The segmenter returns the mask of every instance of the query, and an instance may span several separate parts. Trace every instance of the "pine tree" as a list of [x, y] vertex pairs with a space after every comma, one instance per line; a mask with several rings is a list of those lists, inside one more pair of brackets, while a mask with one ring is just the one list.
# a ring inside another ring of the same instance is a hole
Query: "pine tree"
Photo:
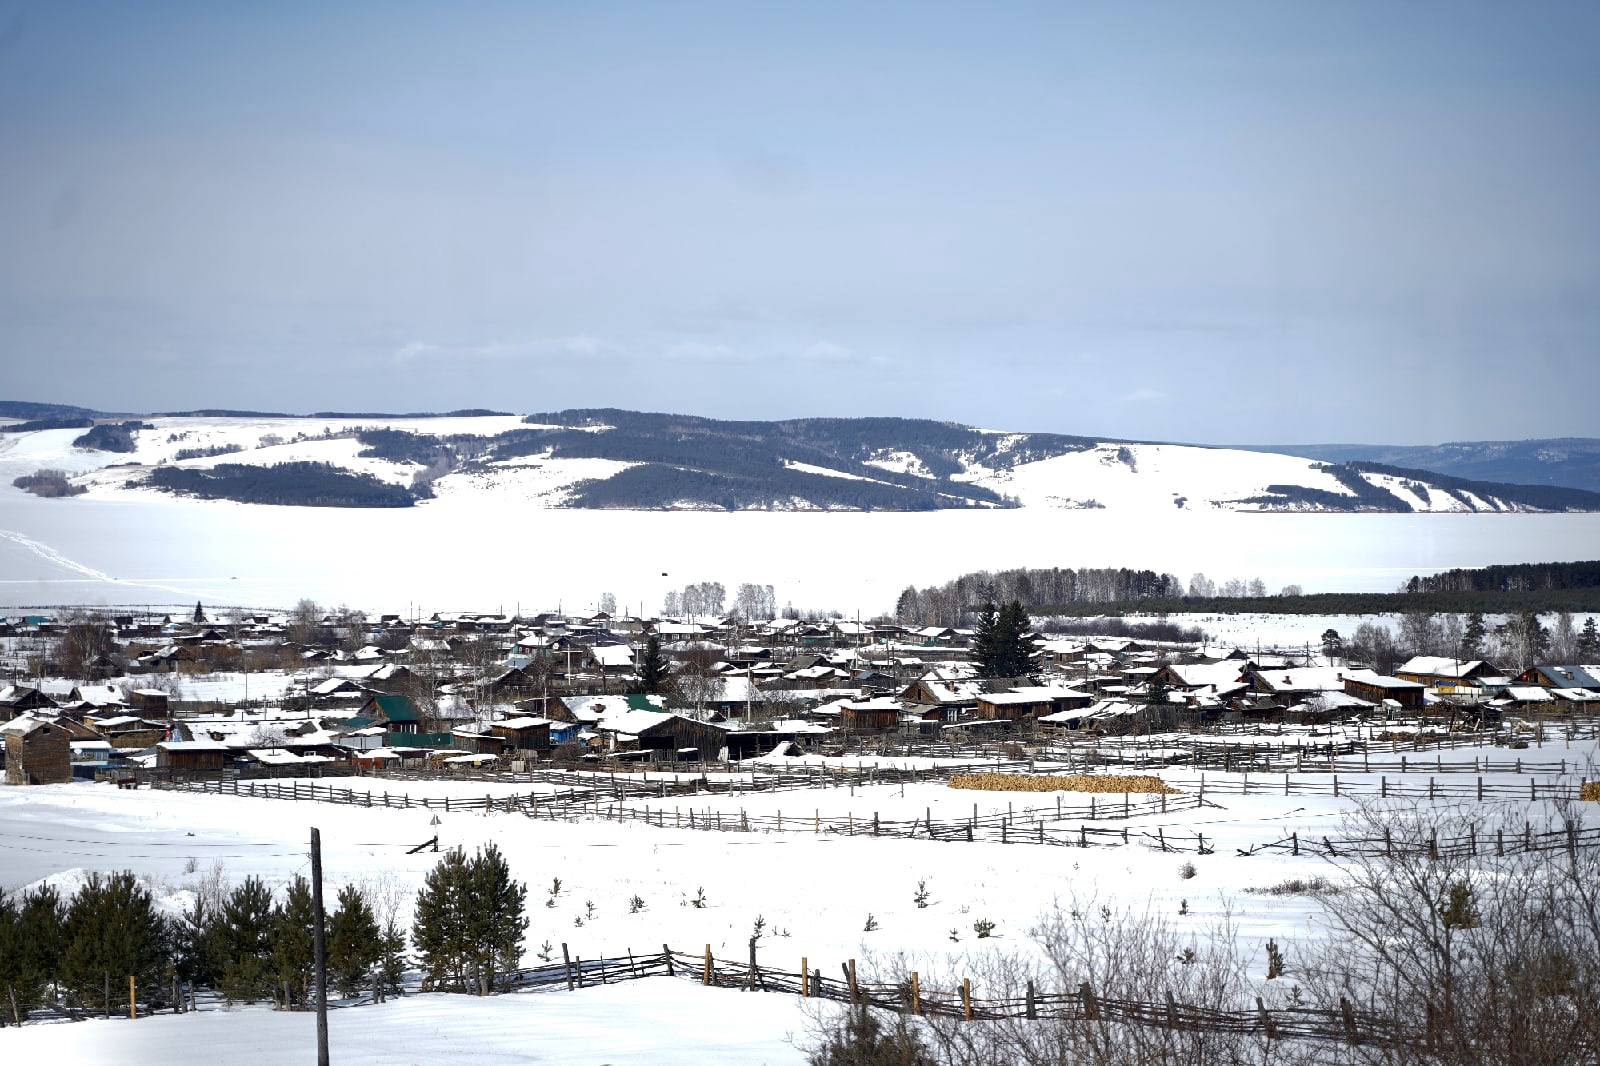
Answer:
[[232, 890], [216, 920], [215, 941], [219, 955], [219, 989], [231, 1001], [253, 1002], [270, 995], [273, 983], [270, 962], [272, 931], [272, 904], [270, 891], [261, 879], [251, 876]]
[[523, 936], [528, 923], [525, 914], [526, 886], [510, 877], [509, 865], [492, 842], [468, 860], [461, 848], [451, 849], [427, 875], [418, 896], [412, 937], [428, 984], [444, 981], [465, 988], [470, 981], [481, 995], [489, 992], [495, 974], [515, 968], [520, 961]]
[[297, 1009], [310, 1002], [314, 962], [314, 935], [315, 919], [314, 904], [310, 886], [305, 878], [297, 876], [287, 888], [284, 901], [272, 910], [271, 923], [269, 966], [274, 998], [283, 1009]]
[[[149, 998], [159, 1003], [172, 960], [171, 939], [167, 920], [155, 909], [152, 895], [129, 871], [106, 876], [91, 872], [67, 908], [61, 966], [61, 981], [84, 1004], [94, 1009], [127, 1009], [127, 977], [131, 976]], [[111, 1003], [105, 1002], [106, 975], [111, 975]]]
[[1343, 639], [1336, 629], [1328, 628], [1321, 636], [1321, 644], [1324, 657], [1330, 660], [1343, 656]]
[[470, 906], [467, 859], [461, 848], [454, 848], [447, 852], [426, 876], [415, 907], [412, 937], [427, 984], [437, 986], [442, 980], [463, 985], [469, 960], [466, 914]]
[[375, 977], [376, 995], [379, 1002], [383, 1002], [388, 995], [401, 995], [406, 963], [406, 934], [399, 924], [392, 919], [383, 926], [380, 941], [380, 957]]
[[372, 909], [364, 894], [358, 886], [347, 884], [338, 893], [338, 907], [330, 921], [327, 952], [330, 980], [343, 997], [355, 996], [369, 982], [382, 954], [381, 933]]
[[29, 946], [23, 926], [23, 906], [6, 897], [0, 896], [0, 1024], [22, 1024], [27, 1015], [43, 1001], [47, 976], [30, 964]]
[[494, 974], [515, 970], [520, 963], [523, 939], [528, 923], [525, 913], [526, 886], [511, 877], [509, 865], [495, 844], [490, 843], [475, 856], [470, 869], [472, 896], [477, 905], [474, 909], [473, 936], [476, 969], [482, 991], [486, 994], [492, 988]]
[[[41, 885], [25, 893], [16, 907], [16, 932], [20, 954], [14, 959], [15, 971], [22, 986], [35, 982], [41, 989], [59, 976], [65, 934], [66, 906], [53, 885]], [[26, 1009], [19, 992], [18, 1011]]]
[[637, 667], [637, 680], [629, 689], [633, 692], [647, 694], [656, 694], [662, 692], [670, 676], [669, 667], [661, 651], [659, 638], [652, 634], [648, 639]]

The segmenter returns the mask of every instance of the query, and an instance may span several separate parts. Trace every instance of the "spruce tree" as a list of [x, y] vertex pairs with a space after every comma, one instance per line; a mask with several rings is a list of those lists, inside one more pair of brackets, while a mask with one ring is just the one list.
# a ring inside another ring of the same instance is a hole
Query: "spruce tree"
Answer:
[[[106, 876], [92, 872], [67, 906], [61, 967], [61, 981], [83, 1004], [97, 1010], [127, 1008], [127, 978], [131, 975], [150, 1000], [161, 1001], [173, 955], [168, 921], [155, 909], [152, 895], [129, 871]], [[107, 1004], [104, 987], [109, 974], [112, 1000]]]
[[1594, 616], [1590, 616], [1581, 628], [1576, 647], [1580, 659], [1585, 663], [1594, 663], [1600, 654], [1600, 636]]
[[231, 1001], [254, 1002], [271, 994], [273, 982], [270, 961], [272, 942], [272, 904], [270, 891], [261, 879], [251, 876], [232, 890], [217, 918], [216, 942], [219, 953], [219, 990]]
[[972, 657], [976, 664], [979, 676], [987, 678], [1004, 676], [1001, 672], [1001, 660], [1003, 656], [1000, 645], [999, 623], [994, 604], [986, 601], [979, 615], [974, 628], [974, 635], [971, 645]]
[[356, 996], [369, 982], [382, 954], [381, 933], [372, 909], [361, 889], [354, 884], [346, 884], [338, 893], [338, 907], [330, 921], [327, 950], [330, 981], [343, 997]]
[[1481, 610], [1468, 613], [1461, 641], [1461, 654], [1464, 658], [1471, 659], [1477, 658], [1488, 630]]
[[669, 666], [661, 651], [659, 638], [653, 634], [648, 639], [637, 667], [637, 678], [629, 691], [646, 694], [657, 694], [662, 692], [670, 676]]
[[314, 933], [315, 917], [313, 899], [309, 881], [298, 875], [287, 888], [284, 901], [272, 910], [271, 923], [269, 966], [274, 998], [281, 1008], [300, 1009], [310, 1001], [314, 963]]

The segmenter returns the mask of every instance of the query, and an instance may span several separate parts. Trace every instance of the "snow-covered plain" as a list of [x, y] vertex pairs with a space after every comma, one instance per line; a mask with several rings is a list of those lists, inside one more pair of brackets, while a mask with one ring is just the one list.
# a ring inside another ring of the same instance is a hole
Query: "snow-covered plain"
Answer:
[[890, 610], [903, 587], [938, 585], [977, 568], [1119, 566], [1225, 579], [1261, 577], [1272, 591], [1294, 582], [1309, 591], [1392, 590], [1410, 576], [1463, 566], [1590, 558], [1600, 542], [1600, 514], [1330, 514], [1170, 513], [1157, 518], [1110, 510], [1024, 509], [903, 513], [643, 512], [550, 509], [526, 497], [551, 490], [543, 485], [524, 494], [449, 493], [415, 508], [378, 510], [251, 506], [133, 493], [42, 500], [0, 485], [0, 606], [72, 603], [211, 603], [282, 607], [303, 597], [377, 610], [480, 610], [592, 606], [608, 590], [626, 607], [656, 612], [666, 591], [697, 581], [772, 584], [781, 604], [870, 616]]

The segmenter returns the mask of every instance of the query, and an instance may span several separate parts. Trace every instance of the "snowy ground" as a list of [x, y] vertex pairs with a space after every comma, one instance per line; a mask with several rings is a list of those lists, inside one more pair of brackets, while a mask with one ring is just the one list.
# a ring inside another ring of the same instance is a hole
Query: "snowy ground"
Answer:
[[[587, 988], [575, 993], [527, 994], [484, 999], [455, 995], [407, 997], [381, 1005], [333, 1011], [329, 1020], [330, 1060], [342, 1066], [395, 1066], [447, 1062], [491, 1066], [513, 1063], [572, 1064], [636, 1063], [663, 1066], [751, 1066], [805, 1063], [805, 1055], [789, 1038], [803, 1039], [806, 1017], [797, 998], [698, 987], [684, 980], [653, 978], [629, 984]], [[315, 1061], [315, 1015], [243, 1008], [234, 1010], [149, 1018], [133, 1023], [103, 1020], [0, 1030], [0, 1054], [7, 1062], [54, 1061], [83, 1066], [119, 1066], [157, 1062], [175, 1066], [275, 1066], [288, 1061]]]
[[[10, 889], [49, 879], [70, 894], [86, 871], [133, 869], [173, 910], [186, 906], [199, 879], [219, 867], [234, 882], [254, 873], [278, 888], [308, 869], [308, 829], [320, 828], [327, 881], [397, 887], [406, 907], [437, 855], [406, 851], [437, 833], [444, 847], [498, 844], [530, 891], [526, 965], [569, 951], [585, 958], [673, 948], [742, 960], [759, 917], [763, 964], [796, 971], [802, 958], [831, 975], [850, 958], [867, 968], [901, 959], [922, 972], [956, 977], [976, 970], [975, 954], [1037, 952], [1028, 930], [1050, 907], [1094, 902], [1164, 917], [1200, 937], [1223, 916], [1233, 920], [1250, 974], [1263, 979], [1265, 939], [1283, 944], [1292, 970], [1297, 951], [1316, 951], [1321, 905], [1308, 897], [1251, 894], [1290, 878], [1341, 877], [1340, 863], [1305, 852], [1239, 853], [1296, 833], [1306, 841], [1339, 836], [1350, 799], [1280, 794], [1276, 775], [1261, 794], [1234, 795], [1240, 774], [1207, 773], [1207, 808], [1133, 817], [1131, 845], [1086, 848], [866, 836], [872, 815], [905, 822], [931, 811], [935, 820], [1053, 805], [1059, 794], [963, 791], [932, 781], [627, 801], [657, 810], [665, 828], [598, 818], [554, 822], [509, 812], [445, 812], [76, 785], [0, 789], [0, 881]], [[792, 997], [717, 992], [682, 981], [650, 981], [576, 993], [518, 994], [489, 1002], [429, 994], [385, 1007], [352, 1008], [334, 1015], [335, 1048], [344, 1063], [420, 1062], [469, 1053], [476, 1062], [730, 1062], [803, 1062], [787, 1039], [804, 1028], [800, 1004]], [[147, 1022], [45, 1026], [0, 1032], [0, 1060], [48, 1046], [76, 1062], [149, 1062], [149, 1049], [166, 1047], [185, 1025], [194, 1061], [263, 1062], [311, 1034], [307, 1017], [242, 1010]], [[387, 779], [331, 779], [323, 784], [421, 800], [528, 794], [530, 785]], [[1594, 774], [1595, 743], [1550, 736], [1541, 748], [1447, 750], [1437, 758], [1568, 761], [1567, 785]], [[689, 811], [786, 817], [785, 833], [710, 832], [676, 828]], [[1441, 809], [1471, 810], [1484, 826], [1552, 815], [1547, 800], [1476, 804], [1459, 796], [1437, 801]], [[862, 835], [806, 832], [807, 821], [850, 813]], [[1171, 769], [1161, 776], [1190, 796], [1199, 789], [1199, 774]], [[1139, 841], [1158, 828], [1187, 852], [1162, 852]], [[1345, 789], [1377, 789], [1376, 773], [1340, 774]], [[1258, 980], [1269, 1006], [1287, 996], [1291, 982]], [[1525, 787], [1531, 776], [1497, 771], [1483, 780]], [[1407, 780], [1424, 782], [1430, 772], [1415, 758]], [[981, 919], [996, 923], [993, 935], [980, 940], [973, 929]], [[1068, 808], [1088, 802], [1086, 794], [1063, 793]], [[1451, 774], [1439, 778], [1464, 787], [1472, 777]], [[1191, 850], [1198, 832], [1213, 853]]]

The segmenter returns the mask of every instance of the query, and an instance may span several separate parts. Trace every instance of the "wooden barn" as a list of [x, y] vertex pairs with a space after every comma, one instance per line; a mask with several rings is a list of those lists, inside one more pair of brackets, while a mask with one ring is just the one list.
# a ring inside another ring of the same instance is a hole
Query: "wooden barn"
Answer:
[[140, 717], [148, 719], [166, 719], [169, 715], [169, 697], [166, 692], [154, 689], [138, 689], [129, 693], [129, 710]]
[[490, 724], [491, 732], [504, 738], [506, 752], [548, 753], [551, 747], [551, 720], [543, 717], [512, 717]]
[[680, 761], [691, 751], [696, 753], [693, 758], [708, 760], [718, 760], [727, 744], [727, 731], [717, 725], [662, 711], [627, 710], [623, 712], [606, 714], [597, 724], [596, 731], [609, 740], [611, 752], [644, 751], [657, 761]]
[[902, 715], [902, 703], [891, 696], [859, 701], [845, 701], [838, 704], [841, 726], [845, 730], [855, 732], [881, 732], [895, 729], [899, 726]]
[[1345, 693], [1371, 703], [1381, 705], [1391, 701], [1390, 705], [1406, 709], [1419, 709], [1424, 706], [1426, 689], [1423, 684], [1394, 677], [1378, 674], [1370, 670], [1355, 670], [1342, 674], [1342, 680]]
[[27, 716], [15, 719], [0, 729], [4, 736], [5, 758], [5, 781], [7, 785], [37, 785], [66, 783], [72, 780], [71, 757], [71, 736], [68, 730], [52, 722]]
[[184, 772], [221, 772], [230, 762], [230, 749], [225, 743], [208, 740], [190, 741], [165, 741], [156, 746], [158, 768]]

